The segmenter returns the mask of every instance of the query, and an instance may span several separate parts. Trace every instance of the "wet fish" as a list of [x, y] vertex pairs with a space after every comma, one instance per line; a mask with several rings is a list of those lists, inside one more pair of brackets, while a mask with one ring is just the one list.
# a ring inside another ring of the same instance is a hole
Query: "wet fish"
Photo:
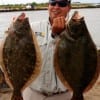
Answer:
[[21, 94], [22, 90], [26, 88], [31, 82], [35, 80], [35, 79], [38, 75], [40, 71], [41, 62], [41, 58], [40, 49], [39, 47], [35, 36], [31, 29], [29, 22], [29, 20], [26, 16], [25, 18], [25, 13], [22, 13], [13, 23], [10, 27], [7, 33], [8, 35], [5, 40], [2, 52], [3, 64], [3, 70], [4, 70], [7, 81], [7, 82], [9, 85], [13, 90], [13, 94], [11, 100], [23, 100], [23, 98]]
[[2, 71], [1, 70], [0, 68], [0, 86], [2, 84], [4, 80], [4, 76]]
[[12, 92], [12, 91], [6, 82], [5, 79], [4, 75], [1, 69], [0, 70], [0, 93], [3, 93]]
[[60, 38], [57, 43], [56, 46], [54, 57], [54, 65], [56, 72], [64, 85], [68, 88], [72, 90], [73, 91], [73, 95], [71, 100], [84, 100], [83, 93], [91, 88], [95, 82], [97, 78], [98, 77], [96, 73], [97, 71], [97, 50], [95, 45], [89, 33], [87, 28], [83, 16], [81, 19], [77, 20], [74, 19], [74, 18], [78, 12], [75, 12], [71, 19], [70, 20], [66, 28], [66, 31], [61, 34]]

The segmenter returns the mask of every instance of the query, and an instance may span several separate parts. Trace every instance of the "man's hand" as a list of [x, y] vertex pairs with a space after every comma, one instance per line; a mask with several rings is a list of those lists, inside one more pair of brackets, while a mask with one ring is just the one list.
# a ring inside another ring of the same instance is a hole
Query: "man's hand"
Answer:
[[11, 33], [7, 31], [11, 31], [13, 31], [9, 29], [14, 29], [10, 27], [13, 27], [14, 22], [18, 19], [21, 21], [23, 21], [26, 15], [24, 14], [26, 13], [21, 13], [21, 15], [17, 17], [13, 17], [13, 19], [10, 25], [10, 26], [6, 32], [5, 30], [5, 33], [9, 34], [7, 33]]
[[52, 34], [53, 36], [58, 35], [65, 29], [65, 25], [66, 21], [65, 22], [65, 17], [58, 17], [53, 20], [52, 29]]
[[21, 15], [17, 17], [13, 17], [13, 24], [15, 22], [17, 18], [22, 21], [23, 21], [23, 20], [25, 17], [26, 16], [25, 13], [21, 13]]
[[75, 11], [72, 17], [72, 19], [75, 19], [73, 20], [78, 21], [82, 18], [84, 17], [77, 11]]

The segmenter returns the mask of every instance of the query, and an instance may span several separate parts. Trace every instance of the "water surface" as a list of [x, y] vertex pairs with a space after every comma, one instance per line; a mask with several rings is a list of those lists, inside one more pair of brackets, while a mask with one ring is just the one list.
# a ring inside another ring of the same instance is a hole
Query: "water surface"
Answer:
[[[70, 17], [74, 11], [77, 10], [81, 13], [80, 14], [84, 16], [85, 18], [85, 19], [87, 26], [92, 38], [93, 38], [93, 40], [97, 46], [98, 47], [100, 47], [100, 32], [99, 34], [100, 30], [100, 8], [93, 8], [89, 9], [72, 9], [69, 15]], [[7, 30], [7, 29], [12, 21], [13, 17], [15, 17], [19, 15], [19, 14], [23, 12], [21, 11], [17, 12], [0, 12], [0, 38], [4, 38], [3, 37], [5, 30]], [[48, 19], [48, 12], [49, 11], [45, 10], [40, 11], [42, 10], [38, 11], [25, 11], [26, 14], [29, 18], [30, 23], [35, 21], [39, 21], [43, 20]]]

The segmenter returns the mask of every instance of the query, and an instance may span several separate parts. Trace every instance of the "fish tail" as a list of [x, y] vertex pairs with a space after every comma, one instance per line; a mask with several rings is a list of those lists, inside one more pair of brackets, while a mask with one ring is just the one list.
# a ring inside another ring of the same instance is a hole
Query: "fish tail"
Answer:
[[74, 92], [71, 100], [84, 100], [83, 94], [82, 93], [76, 94]]
[[21, 94], [22, 93], [16, 93], [14, 92], [11, 98], [11, 100], [23, 100], [23, 98]]

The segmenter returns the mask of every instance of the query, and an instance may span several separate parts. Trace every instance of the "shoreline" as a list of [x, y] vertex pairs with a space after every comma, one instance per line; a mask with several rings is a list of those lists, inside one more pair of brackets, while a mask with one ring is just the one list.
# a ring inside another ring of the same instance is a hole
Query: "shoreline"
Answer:
[[[47, 10], [47, 8], [38, 8], [34, 9], [0, 9], [0, 12], [10, 12], [23, 11], [34, 11]], [[72, 9], [88, 9], [86, 8], [90, 9], [94, 8], [93, 9], [95, 8], [96, 9], [100, 8], [100, 7], [72, 7]]]

